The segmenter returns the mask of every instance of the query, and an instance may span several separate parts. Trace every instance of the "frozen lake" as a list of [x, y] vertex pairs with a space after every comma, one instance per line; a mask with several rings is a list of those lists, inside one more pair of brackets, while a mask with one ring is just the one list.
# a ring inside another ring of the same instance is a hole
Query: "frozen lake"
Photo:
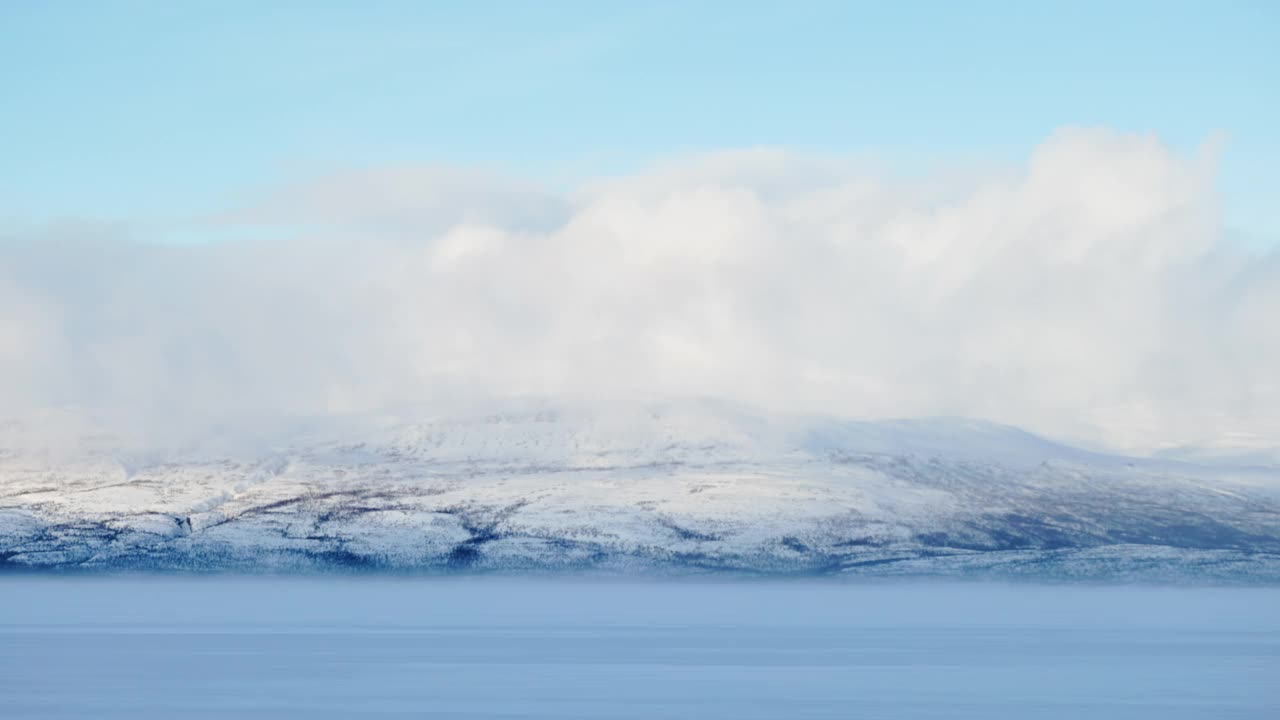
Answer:
[[348, 718], [362, 715], [444, 718], [1161, 718], [1280, 718], [1280, 589], [1203, 589], [805, 583], [627, 583], [607, 580], [175, 579], [78, 579], [0, 577], [0, 715], [13, 718]]

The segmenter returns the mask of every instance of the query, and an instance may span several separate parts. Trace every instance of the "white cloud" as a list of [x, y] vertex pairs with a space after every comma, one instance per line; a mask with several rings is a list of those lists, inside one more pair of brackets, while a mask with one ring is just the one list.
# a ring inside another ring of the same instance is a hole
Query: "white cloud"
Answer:
[[1221, 241], [1212, 185], [1212, 158], [1180, 158], [1151, 137], [1068, 129], [1043, 142], [1020, 171], [911, 180], [887, 178], [844, 161], [763, 151], [718, 154], [667, 164], [633, 176], [601, 180], [564, 196], [468, 173], [408, 167], [329, 178], [280, 192], [219, 221], [302, 228], [298, 240], [155, 248], [112, 239], [20, 237], [0, 248], [0, 415], [21, 415], [49, 405], [82, 407], [140, 422], [151, 431], [252, 417], [360, 411], [407, 403], [525, 394], [610, 399], [634, 395], [709, 395], [769, 408], [862, 417], [950, 414], [990, 418], [1059, 437], [1133, 448], [1242, 439], [1280, 444], [1280, 259], [1247, 254]]

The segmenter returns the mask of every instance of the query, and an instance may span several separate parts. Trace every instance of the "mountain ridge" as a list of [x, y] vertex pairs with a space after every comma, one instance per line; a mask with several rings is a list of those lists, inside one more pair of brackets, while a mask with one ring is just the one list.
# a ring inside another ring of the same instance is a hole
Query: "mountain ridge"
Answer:
[[299, 433], [232, 453], [200, 448], [151, 454], [99, 444], [70, 460], [0, 445], [0, 568], [46, 571], [313, 572], [580, 572], [878, 576], [889, 575], [1280, 583], [1280, 472], [1273, 468], [1112, 455], [1074, 448], [1005, 425], [959, 418], [870, 421], [756, 414], [715, 402], [653, 404], [606, 411], [538, 405], [501, 412], [405, 419], [388, 416]]

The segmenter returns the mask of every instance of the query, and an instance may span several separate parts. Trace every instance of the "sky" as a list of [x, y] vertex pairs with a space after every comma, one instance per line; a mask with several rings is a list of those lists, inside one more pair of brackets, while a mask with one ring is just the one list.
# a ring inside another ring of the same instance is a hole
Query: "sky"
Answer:
[[[1176, 148], [1189, 149], [1213, 138], [1224, 142], [1219, 181], [1229, 224], [1261, 242], [1280, 242], [1280, 221], [1268, 172], [1280, 162], [1280, 10], [1271, 2], [870, 3], [850, 2], [599, 3], [593, 2], [104, 2], [6, 3], [0, 12], [0, 134], [4, 140], [0, 182], [3, 213], [28, 221], [75, 217], [131, 222], [183, 219], [233, 203], [258, 188], [309, 173], [399, 161], [474, 166], [562, 187], [592, 176], [635, 170], [660, 157], [710, 150], [776, 146], [819, 152], [875, 154], [891, 165], [917, 168], [953, 159], [1015, 161], [1059, 127], [1082, 125], [1156, 134]], [[166, 241], [167, 226], [148, 237]]]
[[724, 394], [760, 405], [857, 416], [972, 414], [1071, 439], [1132, 448], [1240, 442], [1280, 445], [1277, 330], [1280, 225], [1275, 176], [1280, 150], [1280, 13], [1272, 2], [535, 3], [103, 2], [0, 4], [0, 368], [17, 381], [0, 391], [0, 416], [51, 406], [110, 408], [166, 426], [175, 414], [320, 413], [364, 409], [398, 398], [434, 398], [444, 386], [488, 393], [607, 394], [624, 391]]

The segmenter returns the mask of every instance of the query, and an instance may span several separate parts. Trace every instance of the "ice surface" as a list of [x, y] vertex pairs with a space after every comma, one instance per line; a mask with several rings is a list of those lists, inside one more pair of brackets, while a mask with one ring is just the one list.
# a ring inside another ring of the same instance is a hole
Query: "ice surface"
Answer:
[[731, 583], [641, 583], [448, 579], [122, 579], [10, 578], [0, 583], [0, 713], [11, 718], [344, 718], [370, 716], [452, 718], [1091, 718], [1275, 718], [1280, 707], [1280, 589], [1197, 589], [967, 584], [868, 585], [845, 582]]

